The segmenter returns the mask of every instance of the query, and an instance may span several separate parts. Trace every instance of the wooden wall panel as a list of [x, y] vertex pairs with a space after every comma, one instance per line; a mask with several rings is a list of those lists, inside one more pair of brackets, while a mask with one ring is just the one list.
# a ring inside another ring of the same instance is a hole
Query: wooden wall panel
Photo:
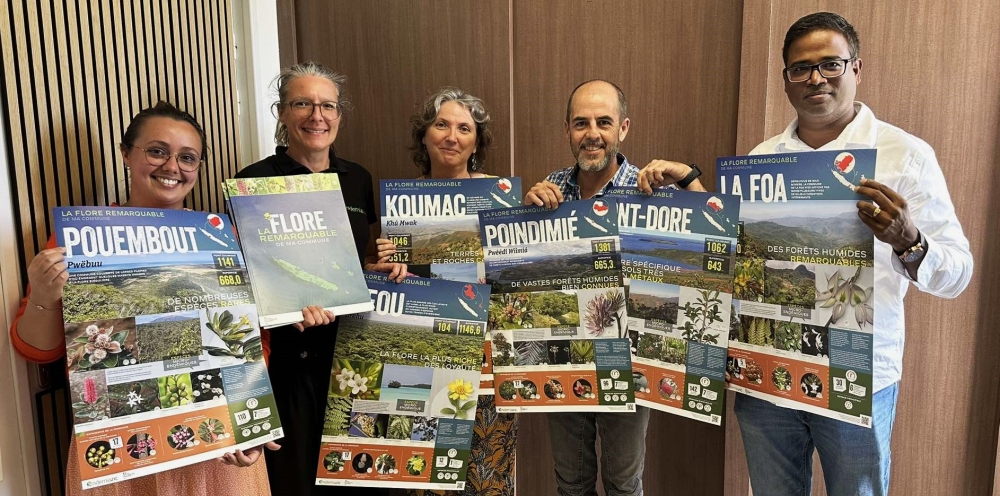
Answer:
[[411, 127], [408, 119], [430, 94], [445, 86], [456, 86], [483, 99], [490, 114], [494, 145], [486, 162], [486, 172], [499, 175], [510, 175], [508, 0], [486, 0], [471, 2], [460, 0], [427, 0], [400, 2], [392, 0], [357, 1], [336, 0], [332, 1], [299, 1], [294, 4], [296, 60], [320, 62], [347, 76], [346, 90], [352, 98], [356, 110], [346, 115], [335, 145], [341, 157], [360, 163], [371, 172], [377, 182], [381, 179], [412, 178], [419, 174], [409, 155]]
[[[575, 163], [564, 132], [566, 103], [572, 89], [579, 83], [597, 77], [617, 83], [628, 97], [631, 128], [620, 150], [640, 168], [656, 157], [701, 164], [706, 176], [702, 179], [710, 188], [714, 181], [714, 158], [736, 152], [736, 123], [743, 2], [635, 1], [631, 2], [554, 0], [544, 1], [513, 1], [513, 127], [514, 171], [528, 188], [553, 170]], [[644, 486], [647, 495], [722, 495], [723, 480], [719, 471], [724, 459], [724, 429], [653, 411], [647, 437], [647, 455]], [[518, 489], [520, 494], [556, 494], [545, 415], [523, 415], [518, 444]]]
[[[823, 9], [841, 13], [857, 27], [861, 40], [861, 54], [864, 64], [857, 98], [870, 106], [878, 117], [923, 138], [935, 148], [975, 260], [975, 276], [963, 296], [951, 301], [924, 295], [911, 286], [907, 302], [907, 341], [893, 441], [892, 495], [990, 495], [995, 478], [1000, 367], [997, 359], [1000, 337], [995, 333], [1000, 286], [995, 276], [1000, 261], [989, 243], [1000, 234], [1000, 222], [994, 212], [1000, 205], [1000, 198], [994, 192], [1000, 184], [1000, 91], [992, 83], [1000, 74], [994, 59], [1000, 48], [1000, 4], [990, 0], [915, 2], [896, 0], [874, 3], [776, 0], [749, 5], [745, 19], [770, 27], [766, 42], [757, 28], [743, 32], [743, 54], [768, 52], [766, 86], [760, 86], [760, 72], [744, 63], [740, 79], [753, 85], [753, 90], [740, 93], [739, 152], [745, 153], [763, 138], [779, 133], [795, 115], [782, 90], [780, 50], [787, 27], [800, 16]], [[732, 480], [743, 464], [742, 453], [730, 449], [727, 458], [727, 479]], [[727, 494], [742, 494], [739, 486], [727, 484]], [[814, 494], [824, 494], [821, 478], [816, 480]]]
[[514, 78], [513, 99], [516, 127], [514, 133], [515, 172], [532, 185], [553, 169], [574, 164], [564, 132], [565, 108], [570, 91], [579, 83], [592, 78], [608, 79], [621, 87], [629, 101], [631, 128], [621, 150], [639, 168], [655, 157], [702, 164], [705, 185], [713, 185], [715, 157], [735, 152], [736, 122], [743, 2], [630, 1], [622, 2], [608, 0], [584, 2], [565, 0], [539, 2], [527, 0], [514, 2]]
[[[621, 150], [640, 166], [657, 157], [705, 164], [706, 184], [714, 183], [714, 157], [735, 153], [742, 2], [724, 2], [695, 5], [681, 1], [599, 2], [493, 0], [478, 2], [442, 1], [391, 2], [278, 0], [282, 65], [315, 59], [348, 76], [347, 88], [354, 100], [355, 112], [348, 116], [335, 145], [343, 157], [360, 162], [378, 179], [415, 176], [408, 153], [410, 116], [422, 99], [442, 85], [456, 85], [484, 99], [492, 115], [495, 145], [487, 167], [490, 173], [520, 175], [526, 188], [553, 170], [573, 163], [563, 131], [566, 98], [576, 83], [599, 76], [620, 83], [629, 98], [633, 126]], [[721, 494], [723, 483], [717, 472], [723, 461], [723, 429], [655, 412], [650, 427], [646, 494]], [[524, 415], [519, 439], [518, 484], [520, 494], [554, 494], [555, 490], [545, 416]], [[684, 446], [695, 453], [679, 451], [675, 446]]]
[[[237, 117], [229, 1], [101, 0], [71, 0], [52, 2], [15, 0], [0, 2], [0, 94], [7, 112], [4, 119], [17, 228], [22, 280], [26, 280], [24, 269], [52, 232], [51, 207], [59, 205], [102, 205], [127, 200], [127, 184], [118, 149], [124, 130], [135, 113], [165, 99], [192, 113], [206, 129], [211, 153], [200, 174], [201, 183], [185, 203], [193, 209], [219, 211], [223, 210], [219, 180], [236, 174], [239, 142], [235, 124]], [[36, 411], [48, 426], [39, 432], [43, 478], [50, 494], [60, 494], [67, 435], [66, 401], [58, 380], [64, 376], [64, 366], [57, 363], [39, 376], [58, 378], [51, 384], [43, 384], [36, 398]]]
[[295, 23], [295, 8], [296, 0], [275, 0], [279, 29], [279, 56], [281, 68], [288, 67], [297, 63], [298, 49], [296, 42], [297, 36], [297, 29]]
[[[688, 3], [670, 1], [592, 2], [508, 0], [469, 5], [452, 2], [327, 2], [280, 0], [282, 63], [315, 59], [347, 74], [357, 109], [348, 119], [337, 144], [343, 155], [363, 163], [378, 177], [408, 177], [412, 172], [406, 152], [408, 128], [405, 120], [425, 94], [443, 84], [458, 84], [484, 98], [498, 121], [498, 112], [510, 109], [502, 118], [516, 124], [505, 138], [498, 135], [497, 148], [512, 147], [511, 168], [529, 186], [555, 168], [572, 164], [562, 127], [568, 91], [585, 79], [601, 77], [618, 82], [629, 96], [633, 126], [622, 150], [640, 166], [653, 157], [713, 164], [715, 156], [746, 152], [764, 139], [781, 131], [794, 114], [782, 91], [780, 49], [786, 27], [802, 14], [823, 9], [841, 12], [859, 27], [865, 64], [859, 95], [880, 117], [920, 136], [935, 146], [976, 259], [976, 275], [967, 293], [956, 301], [944, 301], [912, 291], [907, 303], [909, 338], [894, 441], [893, 494], [987, 494], [992, 484], [997, 453], [1000, 368], [993, 313], [998, 306], [997, 258], [985, 246], [1000, 230], [994, 211], [999, 201], [987, 192], [999, 185], [1000, 93], [991, 83], [999, 71], [991, 59], [1000, 49], [1000, 6], [989, 0], [860, 3], [841, 0]], [[647, 489], [648, 494], [720, 494], [717, 468], [722, 431], [657, 414], [651, 423]], [[525, 415], [522, 420], [518, 484], [523, 495], [554, 493], [545, 421], [541, 415]], [[748, 487], [738, 428], [732, 418], [727, 426], [725, 494], [746, 495]], [[488, 27], [481, 25], [480, 9], [490, 10]], [[501, 30], [510, 29], [509, 44]]]

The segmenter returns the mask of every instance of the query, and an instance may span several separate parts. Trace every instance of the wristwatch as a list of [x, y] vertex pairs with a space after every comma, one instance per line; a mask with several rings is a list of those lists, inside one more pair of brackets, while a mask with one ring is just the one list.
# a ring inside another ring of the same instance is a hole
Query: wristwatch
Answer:
[[893, 251], [903, 263], [914, 263], [922, 259], [926, 252], [926, 244], [925, 239], [922, 233], [919, 233], [919, 237], [917, 243], [909, 248], [900, 253]]
[[691, 170], [682, 180], [676, 182], [679, 188], [684, 189], [688, 186], [697, 178], [703, 173], [696, 164], [690, 164]]

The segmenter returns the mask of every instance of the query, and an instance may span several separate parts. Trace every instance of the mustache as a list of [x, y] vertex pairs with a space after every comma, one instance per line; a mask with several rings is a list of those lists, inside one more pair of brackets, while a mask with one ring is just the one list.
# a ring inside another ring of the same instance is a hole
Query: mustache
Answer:
[[599, 140], [586, 140], [581, 143], [580, 148], [582, 149], [589, 146], [594, 146], [607, 147], [606, 143], [602, 140], [598, 139]]
[[813, 89], [805, 94], [805, 97], [810, 97], [815, 95], [824, 94], [828, 94], [832, 93], [831, 87], [826, 86], [820, 86]]

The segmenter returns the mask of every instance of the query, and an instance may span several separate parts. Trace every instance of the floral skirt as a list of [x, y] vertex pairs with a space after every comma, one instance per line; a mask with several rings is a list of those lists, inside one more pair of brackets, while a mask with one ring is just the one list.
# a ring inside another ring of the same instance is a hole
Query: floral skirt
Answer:
[[426, 491], [416, 490], [408, 492], [408, 496], [429, 496], [433, 495], [456, 496], [510, 496], [514, 495], [515, 465], [515, 445], [518, 423], [517, 414], [501, 414], [496, 411], [494, 396], [479, 396], [466, 487], [464, 491]]

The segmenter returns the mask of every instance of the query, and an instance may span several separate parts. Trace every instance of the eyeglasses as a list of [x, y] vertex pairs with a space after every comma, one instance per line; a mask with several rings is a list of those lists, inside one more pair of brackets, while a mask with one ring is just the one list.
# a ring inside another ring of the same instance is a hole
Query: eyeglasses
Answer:
[[331, 120], [336, 119], [341, 116], [341, 108], [339, 102], [335, 102], [331, 101], [316, 103], [306, 100], [297, 100], [287, 103], [286, 105], [296, 117], [307, 117], [313, 114], [315, 107], [319, 107], [322, 115], [326, 118]]
[[853, 62], [856, 58], [843, 59], [828, 60], [817, 64], [807, 65], [797, 65], [783, 69], [783, 73], [786, 80], [791, 83], [797, 83], [809, 80], [813, 72], [818, 70], [821, 76], [828, 79], [842, 76], [846, 73], [849, 63]]
[[203, 160], [201, 156], [187, 151], [184, 151], [172, 154], [162, 148], [156, 147], [144, 148], [136, 146], [136, 148], [144, 151], [148, 163], [153, 166], [158, 167], [167, 163], [171, 157], [174, 157], [178, 166], [182, 171], [189, 172], [193, 172], [197, 170]]

